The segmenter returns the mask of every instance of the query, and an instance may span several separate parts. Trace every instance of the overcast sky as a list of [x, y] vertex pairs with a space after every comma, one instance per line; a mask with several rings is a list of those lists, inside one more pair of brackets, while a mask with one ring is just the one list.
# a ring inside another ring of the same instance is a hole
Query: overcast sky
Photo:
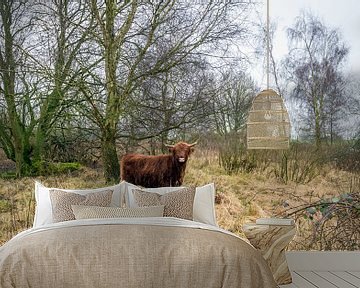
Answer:
[[[299, 15], [302, 9], [311, 10], [315, 15], [319, 17], [326, 26], [332, 28], [337, 28], [341, 33], [344, 41], [350, 49], [346, 66], [346, 70], [360, 72], [360, 0], [270, 0], [270, 17], [272, 21], [276, 21], [278, 26], [274, 46], [274, 56], [278, 58], [283, 56], [287, 51], [287, 47], [286, 28], [293, 25], [295, 20], [295, 17]], [[264, 4], [262, 11], [258, 11], [264, 16], [264, 22], [266, 18], [266, 0], [262, 0]]]

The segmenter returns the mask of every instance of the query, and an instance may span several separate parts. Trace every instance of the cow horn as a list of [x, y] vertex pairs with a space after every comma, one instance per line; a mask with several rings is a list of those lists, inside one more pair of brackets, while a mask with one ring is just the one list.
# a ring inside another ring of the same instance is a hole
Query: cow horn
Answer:
[[163, 144], [167, 147], [170, 148], [174, 148], [174, 145], [168, 144]]
[[198, 144], [196, 143], [199, 141], [197, 141], [191, 144], [189, 144], [189, 147], [192, 147]]

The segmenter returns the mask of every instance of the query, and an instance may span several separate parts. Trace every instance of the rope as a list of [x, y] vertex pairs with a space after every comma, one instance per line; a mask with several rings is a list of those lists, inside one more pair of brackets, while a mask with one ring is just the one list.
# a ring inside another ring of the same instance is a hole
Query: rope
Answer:
[[269, 26], [269, 0], [267, 0], [267, 29], [266, 33], [267, 51], [267, 89], [269, 89], [269, 79], [270, 69], [269, 65], [270, 49], [270, 44]]

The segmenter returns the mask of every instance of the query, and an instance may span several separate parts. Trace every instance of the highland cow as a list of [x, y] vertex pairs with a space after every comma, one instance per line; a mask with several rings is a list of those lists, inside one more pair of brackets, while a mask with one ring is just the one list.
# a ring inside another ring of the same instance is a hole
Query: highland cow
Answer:
[[182, 185], [186, 166], [189, 155], [193, 152], [194, 146], [198, 143], [189, 144], [184, 142], [180, 142], [174, 145], [166, 145], [171, 153], [164, 155], [158, 155], [154, 156], [138, 154], [127, 154], [122, 157], [121, 162], [121, 179], [136, 185], [147, 187], [161, 187], [180, 186]]

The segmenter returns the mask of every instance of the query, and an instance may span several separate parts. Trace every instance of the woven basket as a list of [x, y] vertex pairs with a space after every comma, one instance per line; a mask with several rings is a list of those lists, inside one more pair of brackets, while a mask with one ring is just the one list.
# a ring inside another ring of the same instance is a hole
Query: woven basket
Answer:
[[254, 99], [250, 110], [247, 123], [247, 149], [289, 149], [290, 129], [290, 122], [288, 113], [282, 99], [273, 89], [262, 90]]

